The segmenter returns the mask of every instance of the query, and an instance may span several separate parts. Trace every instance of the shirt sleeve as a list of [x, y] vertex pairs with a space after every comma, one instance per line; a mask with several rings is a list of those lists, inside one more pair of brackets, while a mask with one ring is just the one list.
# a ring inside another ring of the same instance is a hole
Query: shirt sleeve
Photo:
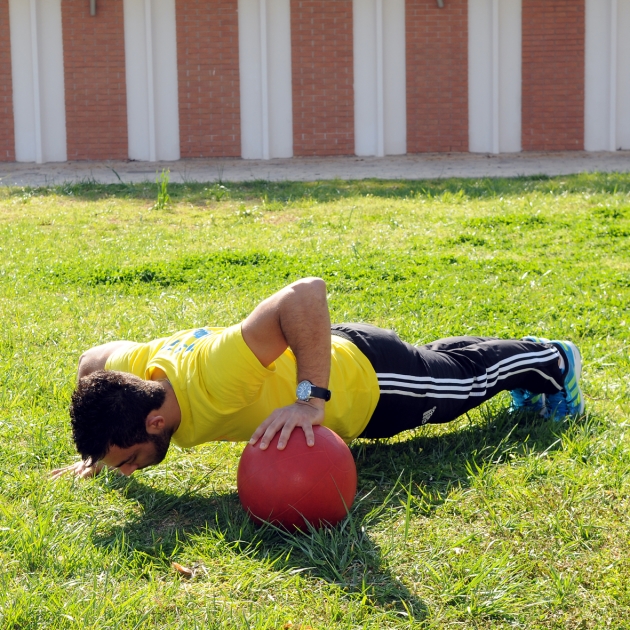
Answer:
[[211, 399], [220, 404], [225, 411], [238, 409], [251, 404], [257, 399], [264, 382], [275, 374], [276, 367], [274, 362], [268, 367], [263, 366], [248, 346], [243, 338], [240, 324], [225, 329], [221, 334], [211, 339], [201, 354], [199, 368], [204, 385]]
[[129, 342], [112, 353], [107, 360], [105, 365], [105, 369], [111, 371], [117, 371], [129, 373], [144, 379], [148, 362], [162, 344], [164, 339], [159, 339], [149, 343], [143, 343]]

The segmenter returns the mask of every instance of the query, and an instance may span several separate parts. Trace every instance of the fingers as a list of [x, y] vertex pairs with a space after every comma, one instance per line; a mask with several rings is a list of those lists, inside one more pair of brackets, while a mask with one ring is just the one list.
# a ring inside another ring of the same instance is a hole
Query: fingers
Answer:
[[78, 474], [79, 478], [84, 479], [89, 478], [94, 476], [98, 473], [97, 472], [94, 467], [84, 467], [83, 469], [78, 472]]
[[[255, 445], [258, 440], [264, 435], [266, 431], [268, 426], [274, 421], [275, 412], [262, 423], [258, 427], [253, 434], [249, 441], [249, 445]], [[272, 436], [275, 434], [275, 430]]]
[[[277, 417], [278, 412], [276, 411], [270, 417], [271, 422], [269, 422], [260, 442], [260, 447], [263, 451], [268, 447], [277, 432], [283, 428], [284, 423], [281, 417]], [[284, 446], [281, 447], [279, 443], [277, 448], [284, 448]], [[292, 427], [289, 431], [289, 436], [292, 429]]]
[[99, 473], [103, 466], [102, 464], [97, 464], [89, 466], [82, 461], [78, 461], [73, 464], [54, 470], [49, 475], [52, 480], [56, 480], [68, 474], [70, 474], [82, 479], [92, 477]]
[[67, 471], [65, 467], [60, 469], [56, 469], [52, 471], [49, 473], [49, 477], [53, 480], [55, 480], [59, 478], [64, 475]]
[[292, 422], [293, 423], [288, 423], [283, 425], [280, 435], [277, 446], [277, 450], [283, 450], [286, 446], [292, 433], [292, 432], [296, 425]]
[[312, 447], [315, 441], [312, 426], [316, 424], [321, 424], [323, 420], [323, 410], [313, 406], [296, 403], [287, 407], [276, 410], [256, 429], [249, 443], [253, 445], [260, 441], [259, 448], [266, 450], [276, 434], [280, 431], [277, 448], [282, 451], [286, 446], [295, 427], [300, 426], [304, 432], [307, 445]]
[[55, 480], [69, 473], [74, 472], [77, 465], [83, 462], [77, 462], [77, 463], [53, 470], [50, 474], [50, 477]]
[[314, 446], [315, 440], [313, 428], [311, 422], [306, 425], [301, 425], [305, 435], [307, 445], [310, 447]]
[[[252, 436], [249, 443], [253, 445], [260, 439], [259, 449], [265, 450], [269, 445], [278, 431], [280, 431], [287, 423], [289, 419], [285, 413], [287, 408], [283, 408], [274, 411], [256, 430]], [[284, 448], [288, 439], [288, 435], [282, 447], [279, 443], [277, 448]], [[294, 424], [289, 430], [289, 437], [294, 425]]]
[[105, 465], [101, 463], [96, 463], [90, 466], [84, 465], [84, 469], [81, 473], [81, 478], [93, 477], [99, 474]]

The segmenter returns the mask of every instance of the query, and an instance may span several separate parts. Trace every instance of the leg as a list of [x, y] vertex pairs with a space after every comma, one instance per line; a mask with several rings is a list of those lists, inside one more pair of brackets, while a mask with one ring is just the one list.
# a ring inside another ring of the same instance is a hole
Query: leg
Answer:
[[496, 338], [490, 337], [462, 336], [457, 336], [455, 337], [443, 338], [422, 346], [415, 346], [416, 348], [437, 351], [444, 351], [455, 350], [486, 341], [496, 340]]
[[346, 325], [343, 331], [358, 345], [374, 366], [380, 386], [380, 401], [362, 437], [385, 437], [429, 423], [444, 423], [452, 420], [484, 402], [503, 390], [525, 389], [533, 392], [554, 394], [562, 389], [563, 378], [559, 366], [560, 355], [556, 347], [525, 340], [501, 340], [492, 338], [462, 337], [440, 340], [422, 347], [415, 347], [399, 339], [393, 332], [363, 325]]

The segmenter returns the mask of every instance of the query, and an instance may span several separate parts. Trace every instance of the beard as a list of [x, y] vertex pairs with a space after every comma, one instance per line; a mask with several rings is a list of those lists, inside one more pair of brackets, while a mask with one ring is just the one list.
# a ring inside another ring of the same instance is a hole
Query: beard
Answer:
[[170, 442], [173, 431], [166, 430], [157, 435], [150, 435], [149, 440], [153, 445], [155, 452], [155, 456], [153, 460], [149, 465], [153, 466], [162, 462], [166, 456], [170, 445]]

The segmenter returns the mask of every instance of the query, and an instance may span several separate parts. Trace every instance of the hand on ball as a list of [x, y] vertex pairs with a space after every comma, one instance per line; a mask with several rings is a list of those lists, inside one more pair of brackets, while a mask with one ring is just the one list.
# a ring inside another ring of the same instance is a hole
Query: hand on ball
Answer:
[[258, 427], [250, 439], [249, 444], [254, 445], [260, 440], [259, 446], [262, 450], [266, 449], [277, 432], [281, 432], [277, 447], [280, 451], [284, 449], [294, 428], [300, 426], [304, 432], [308, 446], [314, 446], [314, 435], [312, 427], [323, 423], [324, 417], [324, 400], [312, 399], [307, 402], [297, 401], [291, 405], [277, 409]]

